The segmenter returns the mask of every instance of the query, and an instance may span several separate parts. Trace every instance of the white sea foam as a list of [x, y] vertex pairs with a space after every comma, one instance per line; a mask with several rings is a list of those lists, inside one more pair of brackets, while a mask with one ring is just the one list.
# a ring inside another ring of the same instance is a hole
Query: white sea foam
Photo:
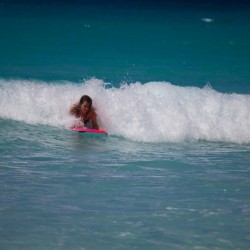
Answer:
[[214, 21], [214, 19], [210, 18], [202, 18], [201, 20], [207, 23], [210, 23]]
[[84, 94], [90, 95], [97, 110], [99, 122], [111, 135], [115, 135], [139, 141], [155, 142], [168, 141], [199, 140], [220, 141], [240, 143], [250, 143], [250, 95], [226, 94], [220, 93], [207, 86], [203, 88], [176, 86], [166, 82], [157, 82], [125, 84], [118, 89], [98, 79], [92, 79], [80, 84], [76, 84], [68, 82], [49, 83], [36, 81], [10, 80], [0, 80], [0, 118], [5, 119], [11, 119], [32, 124], [45, 124], [55, 126], [69, 127], [74, 118], [69, 115], [69, 107]]

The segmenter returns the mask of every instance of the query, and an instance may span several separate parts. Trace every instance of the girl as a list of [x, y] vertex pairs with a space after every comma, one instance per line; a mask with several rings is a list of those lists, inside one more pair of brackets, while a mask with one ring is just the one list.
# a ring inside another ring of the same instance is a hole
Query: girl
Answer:
[[92, 100], [89, 96], [85, 95], [83, 95], [80, 99], [80, 101], [72, 106], [70, 109], [70, 114], [80, 119], [80, 122], [73, 125], [72, 128], [77, 127], [87, 127], [95, 129], [100, 129], [97, 123], [96, 113], [94, 107], [92, 107]]

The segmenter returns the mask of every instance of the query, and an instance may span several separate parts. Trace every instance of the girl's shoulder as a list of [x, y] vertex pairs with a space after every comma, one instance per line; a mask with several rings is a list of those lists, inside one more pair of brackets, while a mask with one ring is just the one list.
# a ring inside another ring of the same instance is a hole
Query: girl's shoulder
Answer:
[[88, 113], [86, 118], [89, 119], [93, 119], [91, 118], [96, 117], [96, 112], [94, 107], [92, 107]]
[[96, 109], [93, 107], [91, 107], [90, 113], [96, 115]]

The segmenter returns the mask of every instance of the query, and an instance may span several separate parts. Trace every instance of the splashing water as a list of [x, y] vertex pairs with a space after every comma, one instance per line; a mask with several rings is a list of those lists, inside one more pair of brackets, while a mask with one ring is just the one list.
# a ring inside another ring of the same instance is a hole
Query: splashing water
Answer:
[[226, 94], [217, 92], [209, 86], [202, 88], [176, 86], [166, 82], [149, 82], [144, 84], [137, 82], [129, 85], [124, 84], [117, 88], [101, 80], [91, 79], [80, 84], [69, 82], [57, 82], [51, 83], [39, 81], [5, 80], [0, 80], [0, 117], [4, 119], [11, 119], [31, 124], [42, 124], [68, 128], [74, 119], [69, 114], [69, 107], [78, 100], [84, 93], [91, 96], [98, 115], [99, 123], [111, 134], [139, 141], [153, 142], [195, 140], [223, 141], [227, 142], [244, 143], [250, 143], [250, 95]]

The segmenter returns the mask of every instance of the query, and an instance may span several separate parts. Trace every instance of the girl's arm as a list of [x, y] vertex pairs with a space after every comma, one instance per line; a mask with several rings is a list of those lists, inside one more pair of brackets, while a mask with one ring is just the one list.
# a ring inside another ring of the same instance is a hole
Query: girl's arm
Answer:
[[76, 117], [78, 117], [79, 116], [78, 111], [79, 108], [77, 104], [75, 104], [71, 106], [70, 110], [70, 114]]
[[98, 131], [99, 127], [97, 121], [96, 114], [94, 111], [93, 114], [91, 117], [92, 128], [95, 129], [97, 129]]

